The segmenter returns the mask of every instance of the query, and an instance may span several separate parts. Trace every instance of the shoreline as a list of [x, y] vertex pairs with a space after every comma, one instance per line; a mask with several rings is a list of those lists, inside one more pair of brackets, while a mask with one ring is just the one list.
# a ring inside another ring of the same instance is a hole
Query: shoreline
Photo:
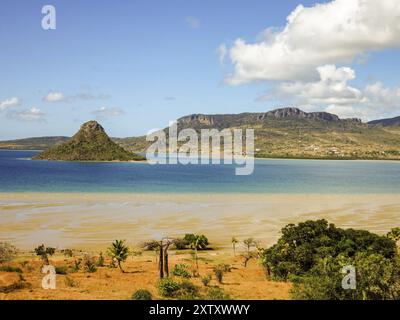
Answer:
[[206, 234], [213, 247], [229, 250], [232, 235], [241, 239], [252, 237], [260, 241], [263, 246], [270, 246], [279, 238], [280, 230], [289, 223], [298, 223], [306, 220], [325, 219], [339, 227], [369, 230], [378, 234], [384, 234], [392, 228], [400, 226], [400, 198], [398, 194], [325, 194], [321, 195], [311, 194], [239, 194], [128, 194], [80, 193], [0, 193], [0, 241], [7, 241], [13, 243], [22, 250], [32, 250], [34, 246], [44, 243], [54, 247], [92, 250], [107, 247], [114, 239], [126, 239], [130, 245], [137, 246], [141, 242], [166, 236], [181, 237], [186, 233]]

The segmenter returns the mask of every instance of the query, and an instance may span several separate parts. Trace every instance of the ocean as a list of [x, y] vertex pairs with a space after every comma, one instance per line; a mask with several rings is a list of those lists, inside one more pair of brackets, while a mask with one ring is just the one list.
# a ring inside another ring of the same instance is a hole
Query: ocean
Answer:
[[390, 161], [306, 160], [256, 159], [254, 173], [248, 176], [235, 176], [235, 165], [150, 165], [146, 163], [80, 162], [32, 161], [31, 157], [39, 151], [22, 151], [0, 150], [0, 192], [79, 193], [217, 193], [250, 193], [273, 194], [277, 193], [320, 194], [357, 194], [400, 193], [400, 162]]

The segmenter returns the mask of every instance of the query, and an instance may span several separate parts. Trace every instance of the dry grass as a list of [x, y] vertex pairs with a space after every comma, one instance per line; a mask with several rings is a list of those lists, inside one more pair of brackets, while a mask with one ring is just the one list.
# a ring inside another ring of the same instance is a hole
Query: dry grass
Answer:
[[[124, 266], [126, 273], [121, 273], [117, 268], [101, 267], [94, 273], [86, 273], [81, 270], [67, 275], [57, 275], [57, 290], [45, 290], [41, 288], [41, 281], [43, 276], [40, 272], [42, 263], [36, 258], [31, 259], [23, 268], [23, 277], [30, 286], [7, 293], [0, 293], [0, 299], [10, 299], [37, 300], [48, 299], [52, 300], [65, 299], [80, 299], [99, 300], [103, 299], [122, 300], [130, 299], [133, 292], [139, 289], [145, 289], [151, 292], [155, 299], [163, 299], [159, 295], [156, 288], [158, 277], [156, 258], [153, 252], [145, 252], [139, 257], [129, 257]], [[278, 299], [289, 299], [290, 284], [286, 283], [269, 281], [266, 278], [263, 270], [255, 260], [250, 262], [247, 268], [242, 267], [240, 258], [233, 258], [230, 253], [221, 251], [208, 251], [200, 254], [199, 271], [200, 277], [188, 279], [200, 288], [201, 292], [205, 292], [206, 288], [201, 282], [201, 277], [211, 273], [213, 277], [210, 286], [219, 286], [234, 299], [257, 299], [261, 300]], [[212, 270], [213, 266], [222, 262], [230, 264], [233, 268], [231, 272], [225, 273], [222, 285], [218, 284]], [[170, 270], [175, 264], [182, 263], [192, 266], [193, 262], [190, 254], [186, 253], [177, 254], [170, 252]], [[72, 266], [75, 258], [65, 258], [61, 256], [51, 258], [51, 263], [56, 266], [68, 265]], [[19, 262], [14, 262], [9, 265], [22, 266]], [[70, 286], [71, 282], [68, 280], [73, 280], [74, 286]], [[66, 276], [70, 279], [65, 281]]]

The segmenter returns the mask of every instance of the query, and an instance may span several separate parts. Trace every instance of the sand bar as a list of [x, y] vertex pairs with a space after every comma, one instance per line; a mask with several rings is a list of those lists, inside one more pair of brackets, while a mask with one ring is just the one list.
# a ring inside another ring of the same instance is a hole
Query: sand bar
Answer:
[[279, 236], [279, 230], [289, 223], [295, 223], [309, 219], [325, 218], [341, 227], [366, 229], [381, 234], [385, 233], [393, 227], [400, 226], [400, 194], [349, 195], [285, 194], [121, 194], [89, 193], [85, 194], [71, 193], [0, 193], [0, 241], [10, 241], [22, 249], [28, 250], [41, 243], [61, 248], [94, 249], [104, 249], [114, 238], [126, 239], [133, 247], [146, 240], [160, 238], [164, 236], [180, 236], [186, 233], [205, 233], [214, 245], [229, 248], [231, 236], [235, 236], [241, 239], [252, 236], [265, 245], [272, 245]]

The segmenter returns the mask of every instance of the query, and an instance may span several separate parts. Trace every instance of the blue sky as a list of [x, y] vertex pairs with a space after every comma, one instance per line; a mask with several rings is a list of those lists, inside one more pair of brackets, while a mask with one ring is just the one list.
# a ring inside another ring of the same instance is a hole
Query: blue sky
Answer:
[[[358, 99], [332, 104], [334, 93], [318, 82], [318, 73], [313, 79], [303, 78], [297, 74], [285, 74], [277, 80], [270, 77], [261, 49], [256, 61], [249, 60], [246, 50], [259, 49], [266, 45], [261, 34], [266, 28], [275, 27], [272, 36], [277, 39], [286, 23], [286, 17], [300, 4], [313, 8], [315, 1], [240, 1], [212, 0], [192, 1], [185, 0], [155, 1], [98, 1], [56, 0], [42, 1], [2, 0], [0, 8], [0, 139], [8, 139], [52, 135], [72, 135], [84, 121], [98, 119], [110, 135], [122, 137], [145, 134], [151, 129], [165, 127], [169, 121], [191, 113], [222, 113], [261, 112], [289, 104], [303, 105], [308, 110], [324, 109], [367, 118], [400, 115], [396, 108], [400, 69], [397, 37], [385, 47], [356, 48], [363, 56], [349, 60], [345, 57], [322, 59], [324, 65], [335, 65], [337, 69], [324, 68], [329, 77], [345, 74], [345, 91], [339, 91], [338, 96], [356, 95]], [[370, 111], [378, 93], [372, 99], [366, 86], [380, 83], [380, 92], [391, 98], [386, 109]], [[57, 30], [42, 30], [42, 7], [48, 3], [56, 8]], [[222, 45], [227, 52], [221, 64], [217, 50]], [[322, 90], [325, 95], [316, 100], [309, 97], [316, 90]], [[363, 96], [368, 96], [368, 114], [362, 110]], [[238, 59], [231, 59], [230, 52], [236, 48], [240, 51]], [[240, 49], [235, 42], [239, 38], [247, 43]], [[260, 77], [252, 69], [253, 65], [257, 70], [267, 68]], [[350, 68], [357, 75], [352, 78], [346, 70], [341, 67]], [[244, 75], [237, 72], [239, 65], [246, 69]]]

